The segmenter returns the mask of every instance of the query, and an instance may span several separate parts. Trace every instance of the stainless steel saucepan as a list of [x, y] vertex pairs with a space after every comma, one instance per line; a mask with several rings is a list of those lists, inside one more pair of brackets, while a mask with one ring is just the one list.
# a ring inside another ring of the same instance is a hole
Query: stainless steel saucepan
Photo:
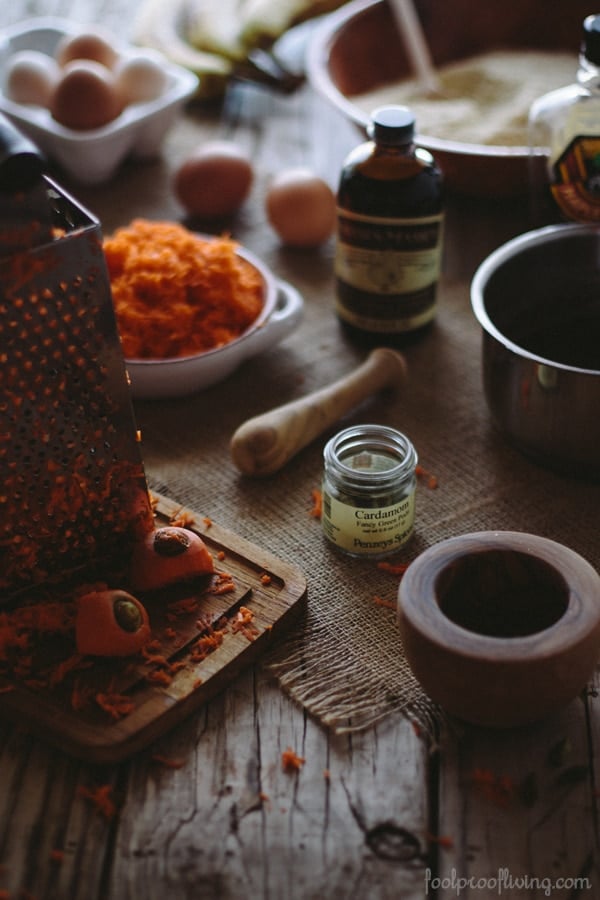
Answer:
[[478, 268], [471, 284], [471, 300], [474, 313], [483, 330], [482, 366], [485, 395], [494, 420], [514, 444], [541, 464], [595, 479], [600, 478], [600, 227], [566, 224], [549, 226], [520, 235], [497, 249]]

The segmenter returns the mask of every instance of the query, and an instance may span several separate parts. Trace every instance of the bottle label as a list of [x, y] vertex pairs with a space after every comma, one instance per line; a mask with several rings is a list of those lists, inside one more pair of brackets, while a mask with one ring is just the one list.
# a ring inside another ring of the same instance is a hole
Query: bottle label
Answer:
[[337, 311], [341, 318], [364, 330], [386, 332], [405, 331], [421, 326], [431, 320], [435, 313], [436, 289], [441, 266], [443, 215], [397, 219], [369, 216], [338, 208], [338, 238], [336, 246], [335, 269], [337, 284]]
[[551, 189], [555, 201], [565, 215], [572, 220], [582, 222], [600, 222], [600, 137], [580, 135], [574, 138], [552, 166]]
[[364, 508], [341, 502], [324, 489], [323, 494], [322, 525], [323, 531], [328, 539], [342, 549], [354, 555], [381, 555], [389, 553], [402, 546], [413, 534], [415, 511], [415, 491], [413, 490], [399, 501], [389, 506]]

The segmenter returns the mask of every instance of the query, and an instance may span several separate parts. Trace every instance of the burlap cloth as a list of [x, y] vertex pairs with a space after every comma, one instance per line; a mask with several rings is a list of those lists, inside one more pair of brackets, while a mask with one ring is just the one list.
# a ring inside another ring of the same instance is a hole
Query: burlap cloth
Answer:
[[276, 262], [302, 290], [306, 301], [305, 317], [296, 333], [274, 349], [247, 363], [225, 382], [188, 399], [136, 402], [136, 417], [143, 436], [143, 452], [151, 486], [301, 568], [308, 580], [308, 606], [305, 618], [267, 661], [284, 688], [315, 717], [337, 731], [365, 728], [394, 710], [402, 710], [426, 725], [436, 712], [413, 676], [405, 660], [394, 611], [374, 602], [375, 595], [395, 603], [399, 578], [377, 568], [374, 562], [341, 556], [324, 541], [319, 521], [310, 516], [312, 489], [320, 486], [323, 444], [335, 430], [353, 422], [376, 422], [396, 427], [413, 439], [421, 464], [438, 478], [437, 490], [420, 483], [417, 494], [416, 534], [394, 561], [407, 562], [432, 544], [457, 534], [486, 529], [520, 530], [559, 540], [600, 567], [598, 528], [600, 486], [549, 472], [524, 458], [493, 428], [481, 387], [480, 330], [471, 313], [467, 282], [442, 284], [436, 328], [423, 340], [406, 351], [409, 377], [395, 392], [380, 395], [363, 404], [330, 432], [312, 443], [279, 473], [259, 481], [240, 475], [229, 458], [228, 445], [232, 433], [247, 418], [322, 386], [353, 368], [366, 353], [345, 341], [334, 314], [329, 259], [311, 260], [311, 282], [303, 275], [308, 263], [301, 255]]

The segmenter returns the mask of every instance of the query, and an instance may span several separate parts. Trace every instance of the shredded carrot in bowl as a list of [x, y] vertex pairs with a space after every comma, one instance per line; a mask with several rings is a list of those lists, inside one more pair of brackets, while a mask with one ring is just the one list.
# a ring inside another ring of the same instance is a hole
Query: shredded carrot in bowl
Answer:
[[124, 356], [128, 359], [164, 359], [190, 356], [223, 346], [241, 335], [257, 318], [264, 304], [264, 287], [261, 273], [237, 252], [239, 244], [228, 237], [200, 237], [176, 223], [134, 219], [129, 226], [117, 229], [112, 236], [104, 239], [104, 249]]

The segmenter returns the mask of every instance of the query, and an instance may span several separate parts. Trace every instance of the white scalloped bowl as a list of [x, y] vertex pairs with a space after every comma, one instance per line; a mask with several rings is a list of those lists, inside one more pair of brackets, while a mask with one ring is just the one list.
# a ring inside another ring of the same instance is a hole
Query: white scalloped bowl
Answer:
[[[126, 157], [151, 158], [158, 154], [162, 141], [186, 100], [196, 92], [199, 80], [195, 74], [166, 60], [164, 64], [167, 77], [167, 88], [156, 100], [128, 105], [116, 119], [100, 128], [82, 131], [66, 128], [54, 120], [46, 108], [15, 103], [0, 90], [0, 110], [52, 160], [59, 164], [66, 173], [82, 184], [95, 184], [109, 180]], [[21, 50], [35, 50], [52, 55], [60, 39], [66, 34], [78, 33], [83, 27], [68, 20], [52, 17], [35, 18], [3, 30], [0, 40], [0, 89], [4, 84], [5, 67], [10, 56]], [[124, 42], [117, 45], [117, 49], [124, 52], [135, 48]]]
[[277, 278], [265, 264], [244, 247], [238, 247], [236, 252], [259, 271], [263, 282], [264, 300], [263, 306], [257, 318], [240, 336], [223, 346], [191, 356], [161, 359], [126, 359], [126, 365], [131, 383], [132, 396], [142, 398], [158, 398], [184, 396], [203, 390], [221, 381], [230, 375], [245, 361], [274, 346], [294, 331], [302, 316], [304, 302], [299, 292], [290, 284]]

